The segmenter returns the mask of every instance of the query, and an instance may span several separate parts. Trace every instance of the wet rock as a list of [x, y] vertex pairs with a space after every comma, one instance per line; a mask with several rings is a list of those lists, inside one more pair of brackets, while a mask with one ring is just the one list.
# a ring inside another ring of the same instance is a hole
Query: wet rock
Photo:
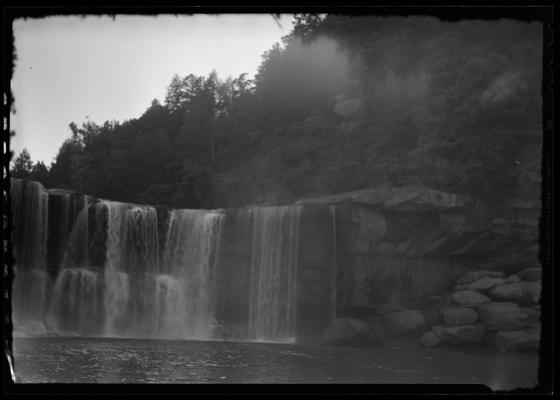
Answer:
[[384, 322], [388, 328], [392, 331], [396, 333], [403, 333], [413, 331], [425, 325], [426, 319], [424, 315], [420, 311], [414, 310], [407, 310], [405, 311], [401, 311], [389, 313], [384, 315]]
[[537, 310], [522, 307], [515, 303], [499, 302], [492, 302], [478, 307], [478, 319], [489, 329], [495, 331], [514, 331], [523, 329], [539, 322], [540, 314]]
[[528, 268], [521, 271], [518, 274], [521, 279], [532, 282], [540, 281], [541, 280], [542, 272], [542, 268], [538, 267], [534, 268]]
[[493, 288], [489, 291], [489, 296], [495, 299], [514, 302], [525, 305], [530, 305], [538, 303], [540, 300], [541, 286], [540, 282], [530, 282], [522, 281], [520, 282], [500, 285]]
[[481, 290], [483, 291], [488, 290], [497, 285], [499, 285], [503, 284], [503, 279], [486, 276], [471, 283], [467, 285], [466, 285], [469, 290]]
[[511, 275], [504, 279], [503, 283], [506, 284], [520, 282], [521, 280], [521, 278], [517, 275], [513, 274], [515, 275]]
[[457, 284], [468, 284], [484, 277], [503, 278], [505, 273], [501, 271], [494, 271], [482, 270], [480, 271], [470, 271], [464, 274], [457, 282]]
[[479, 343], [483, 341], [486, 331], [484, 325], [478, 323], [476, 324], [472, 324], [445, 328], [445, 329], [440, 336], [441, 341], [446, 343], [455, 344], [468, 344]]
[[484, 303], [490, 301], [488, 297], [477, 292], [472, 290], [463, 290], [465, 291], [460, 291], [452, 293], [451, 297], [453, 301], [459, 304], [464, 305], [475, 305]]
[[370, 325], [364, 321], [352, 318], [337, 318], [330, 324], [323, 334], [322, 341], [323, 344], [356, 345], [364, 345], [381, 343], [383, 340], [383, 332], [382, 327]]
[[444, 322], [446, 327], [452, 327], [471, 324], [475, 322], [478, 318], [477, 313], [475, 310], [468, 308], [448, 308], [443, 311], [443, 316]]
[[518, 331], [498, 332], [495, 337], [495, 346], [502, 352], [532, 349], [538, 350], [540, 346], [540, 333], [522, 330]]
[[439, 346], [441, 342], [440, 338], [433, 332], [426, 332], [418, 341], [418, 345], [422, 347], [431, 348], [433, 348]]
[[425, 324], [427, 328], [430, 328], [435, 325], [441, 325], [443, 322], [442, 313], [438, 310], [430, 310], [428, 311], [424, 310], [424, 314], [426, 319], [426, 324]]

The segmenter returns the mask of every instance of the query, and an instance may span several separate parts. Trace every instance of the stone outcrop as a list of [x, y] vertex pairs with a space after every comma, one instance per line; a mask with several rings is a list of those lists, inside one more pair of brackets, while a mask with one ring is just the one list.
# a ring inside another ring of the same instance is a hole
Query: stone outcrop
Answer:
[[311, 204], [333, 204], [345, 202], [352, 202], [365, 203], [371, 205], [381, 206], [385, 209], [400, 209], [400, 210], [436, 208], [460, 208], [472, 204], [472, 199], [467, 196], [434, 190], [423, 186], [414, 185], [393, 188], [387, 186], [344, 193], [340, 194], [300, 200], [295, 203], [300, 205]]
[[407, 310], [405, 311], [401, 311], [385, 314], [383, 318], [385, 323], [390, 330], [395, 333], [404, 333], [414, 331], [422, 327], [426, 323], [426, 319], [424, 315], [419, 311], [415, 310]]
[[531, 282], [536, 282], [541, 280], [542, 274], [542, 268], [530, 268], [520, 271], [518, 274], [521, 279]]
[[455, 292], [451, 295], [451, 299], [458, 304], [463, 305], [475, 305], [484, 303], [490, 301], [488, 297], [473, 290], [464, 290], [462, 291]]
[[486, 330], [483, 324], [478, 323], [476, 324], [472, 324], [450, 327], [446, 327], [440, 331], [439, 338], [445, 343], [462, 345], [480, 343], [484, 338]]
[[437, 347], [440, 345], [441, 341], [438, 335], [437, 335], [433, 332], [427, 332], [418, 340], [418, 345], [422, 347], [431, 348]]
[[480, 290], [485, 291], [490, 289], [497, 285], [499, 285], [503, 284], [503, 279], [499, 278], [494, 278], [487, 276], [486, 276], [466, 285], [466, 287], [470, 290]]
[[448, 308], [443, 311], [443, 316], [444, 322], [446, 327], [452, 327], [470, 324], [474, 323], [478, 319], [477, 313], [475, 310], [468, 308]]
[[331, 322], [323, 334], [322, 339], [322, 343], [336, 345], [368, 345], [379, 344], [383, 342], [383, 327], [379, 325], [374, 325], [358, 319], [352, 318], [337, 318]]
[[480, 271], [470, 271], [466, 273], [459, 279], [458, 278], [457, 284], [461, 285], [462, 284], [466, 285], [484, 278], [501, 278], [505, 275], [503, 271], [487, 271], [484, 270]]
[[537, 304], [540, 300], [541, 286], [541, 282], [531, 282], [522, 281], [513, 283], [500, 285], [496, 286], [489, 291], [489, 296], [497, 300], [514, 302], [525, 305], [530, 305]]
[[541, 314], [536, 310], [519, 306], [518, 304], [505, 302], [492, 302], [479, 306], [477, 311], [479, 320], [487, 326], [487, 328], [493, 331], [513, 331], [522, 329], [538, 323]]
[[517, 350], [526, 350], [530, 349], [537, 350], [540, 348], [540, 333], [522, 330], [518, 331], [498, 332], [495, 337], [495, 346], [502, 352]]

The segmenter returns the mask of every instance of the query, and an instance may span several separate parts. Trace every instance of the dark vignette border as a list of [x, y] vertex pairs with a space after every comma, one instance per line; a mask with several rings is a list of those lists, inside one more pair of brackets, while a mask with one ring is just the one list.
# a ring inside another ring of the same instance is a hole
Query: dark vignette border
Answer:
[[539, 259], [543, 267], [542, 308], [542, 329], [539, 372], [539, 383], [536, 388], [515, 390], [512, 394], [549, 394], [553, 392], [555, 373], [553, 360], [554, 350], [553, 336], [558, 322], [552, 320], [554, 295], [553, 290], [554, 277], [553, 264], [553, 151], [553, 45], [553, 5], [549, 4], [511, 5], [474, 6], [463, 3], [452, 4], [433, 1], [427, 5], [406, 3], [394, 0], [390, 5], [360, 6], [231, 6], [215, 5], [209, 6], [148, 4], [131, 6], [93, 5], [88, 6], [64, 5], [46, 7], [26, 6], [13, 6], [3, 7], [3, 101], [2, 203], [3, 275], [2, 283], [3, 299], [3, 395], [60, 395], [77, 394], [158, 395], [197, 394], [270, 395], [295, 394], [302, 395], [317, 394], [326, 395], [357, 394], [482, 394], [493, 393], [487, 387], [480, 385], [339, 385], [335, 384], [323, 385], [308, 384], [300, 385], [211, 384], [203, 385], [122, 385], [106, 384], [92, 385], [70, 384], [14, 384], [12, 377], [13, 366], [12, 349], [11, 290], [14, 274], [12, 268], [14, 262], [11, 240], [12, 223], [9, 188], [9, 164], [13, 154], [10, 150], [10, 111], [14, 100], [9, 87], [16, 59], [13, 43], [12, 22], [18, 18], [38, 18], [56, 15], [108, 15], [127, 14], [150, 15], [162, 14], [229, 13], [337, 13], [351, 15], [407, 16], [412, 15], [432, 16], [449, 22], [467, 19], [492, 20], [507, 18], [524, 21], [540, 21], [543, 25], [543, 78], [542, 85], [543, 107], [542, 123], [543, 127], [542, 173], [542, 212], [540, 222], [540, 250]]

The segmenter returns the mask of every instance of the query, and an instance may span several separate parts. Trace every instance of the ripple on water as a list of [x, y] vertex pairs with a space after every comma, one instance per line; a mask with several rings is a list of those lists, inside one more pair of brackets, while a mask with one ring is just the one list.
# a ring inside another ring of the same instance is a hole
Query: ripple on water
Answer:
[[288, 344], [278, 344], [222, 342], [170, 341], [123, 339], [54, 338], [13, 339], [17, 382], [83, 382], [124, 383], [358, 383], [483, 383], [494, 389], [506, 390], [518, 387], [532, 387], [536, 381], [538, 366], [538, 353], [486, 354], [439, 350], [416, 349], [323, 347]]

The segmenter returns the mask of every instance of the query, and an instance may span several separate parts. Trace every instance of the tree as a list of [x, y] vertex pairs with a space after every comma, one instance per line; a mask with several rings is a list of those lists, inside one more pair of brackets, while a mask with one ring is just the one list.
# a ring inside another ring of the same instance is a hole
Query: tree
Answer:
[[42, 183], [46, 187], [50, 187], [50, 181], [49, 170], [42, 161], [37, 161], [33, 167], [31, 172], [28, 177], [28, 179]]
[[25, 147], [14, 161], [13, 166], [11, 173], [12, 177], [17, 178], [24, 179], [28, 178], [31, 173], [33, 169], [33, 163], [30, 155], [27, 149]]

